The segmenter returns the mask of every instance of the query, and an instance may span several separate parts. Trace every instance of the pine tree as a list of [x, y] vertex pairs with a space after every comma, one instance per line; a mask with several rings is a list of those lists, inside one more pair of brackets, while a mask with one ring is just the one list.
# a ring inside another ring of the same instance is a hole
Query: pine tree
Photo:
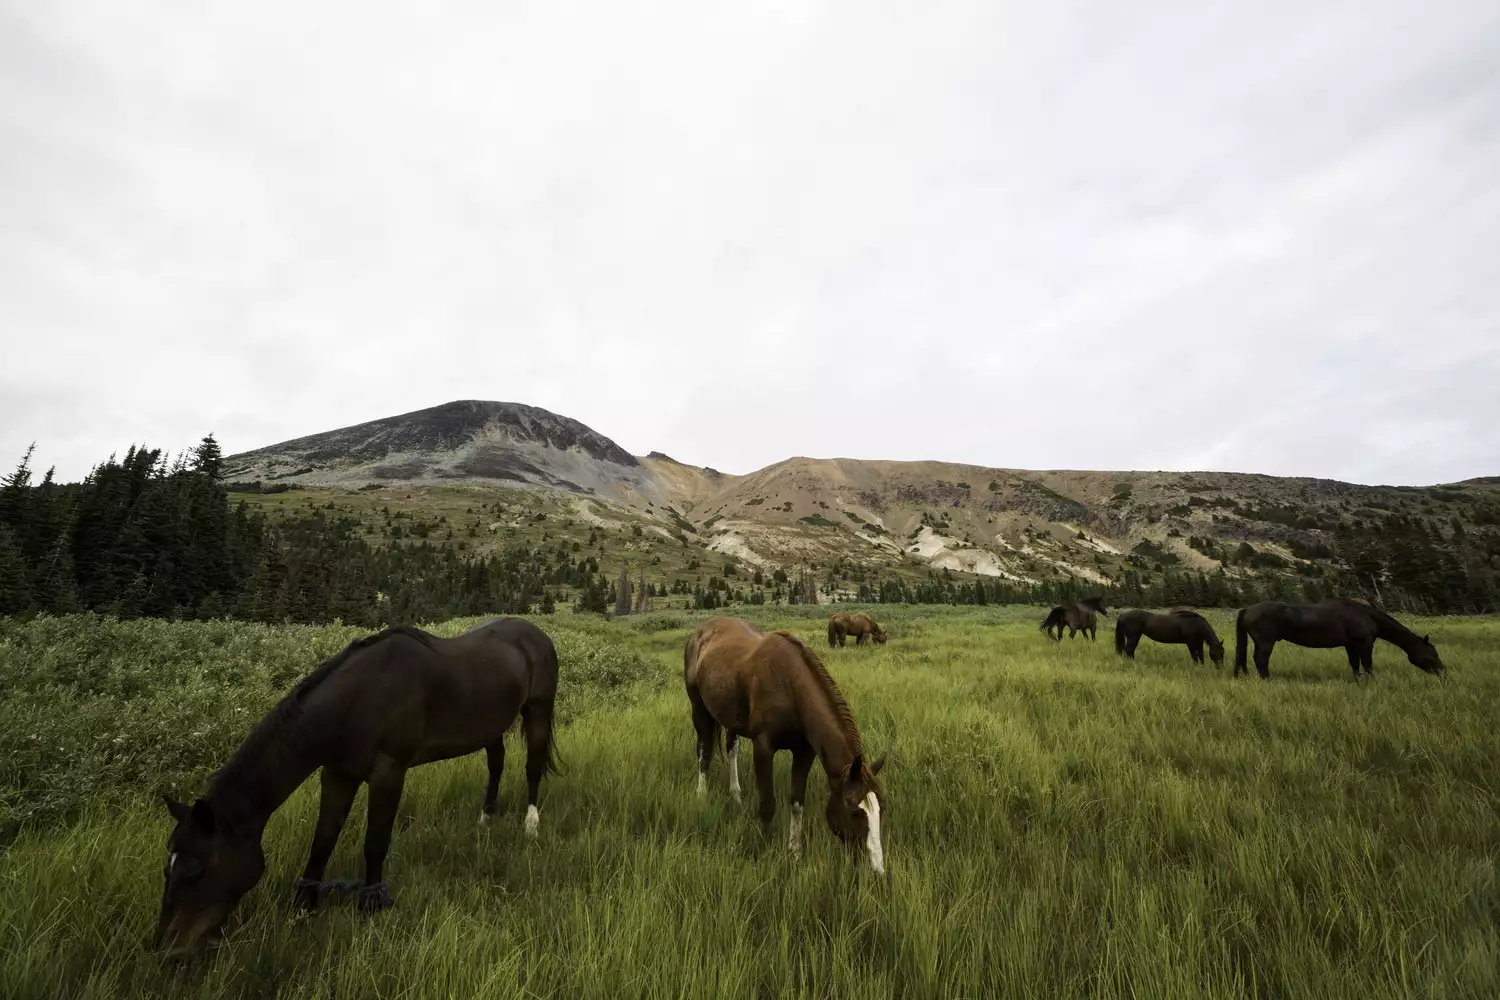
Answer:
[[19, 547], [15, 543], [15, 536], [8, 524], [0, 524], [0, 615], [24, 614], [35, 609], [28, 572]]
[[628, 566], [622, 568], [616, 590], [615, 613], [616, 617], [628, 616], [632, 610], [632, 591], [633, 585], [628, 574]]

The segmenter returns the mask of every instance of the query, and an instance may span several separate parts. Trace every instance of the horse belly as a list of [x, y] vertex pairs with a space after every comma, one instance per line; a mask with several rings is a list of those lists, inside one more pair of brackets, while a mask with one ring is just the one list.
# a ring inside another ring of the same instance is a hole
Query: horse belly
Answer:
[[1145, 635], [1157, 643], [1168, 644], [1179, 644], [1187, 642], [1178, 631], [1169, 627], [1165, 628], [1157, 627], [1148, 624], [1143, 630]]
[[463, 755], [486, 747], [500, 740], [516, 721], [526, 693], [521, 680], [490, 675], [465, 684], [441, 688], [433, 692], [427, 707], [422, 745], [418, 754], [422, 762]]
[[1296, 623], [1284, 629], [1280, 638], [1306, 648], [1330, 648], [1347, 646], [1352, 642], [1345, 630], [1318, 623]]

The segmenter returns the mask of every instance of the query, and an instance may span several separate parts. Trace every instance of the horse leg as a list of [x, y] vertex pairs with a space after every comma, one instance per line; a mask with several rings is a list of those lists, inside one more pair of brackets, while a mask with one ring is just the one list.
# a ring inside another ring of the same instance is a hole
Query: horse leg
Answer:
[[484, 802], [479, 820], [480, 825], [484, 825], [497, 810], [498, 787], [503, 773], [505, 758], [505, 747], [503, 734], [502, 737], [486, 748], [488, 772]]
[[728, 768], [729, 791], [733, 800], [737, 803], [741, 800], [741, 790], [737, 759], [738, 758], [739, 736], [726, 731], [725, 743]]
[[526, 769], [528, 788], [528, 806], [524, 822], [525, 835], [534, 839], [537, 835], [539, 822], [539, 792], [542, 779], [550, 763], [552, 744], [553, 704], [549, 701], [538, 701], [522, 707], [521, 711], [522, 723], [525, 733], [527, 748], [527, 760]]
[[1372, 638], [1365, 643], [1360, 652], [1366, 676], [1373, 678], [1373, 651], [1375, 640]]
[[1254, 653], [1254, 661], [1259, 676], [1263, 679], [1269, 679], [1269, 663], [1275, 640], [1263, 643], [1256, 639]]
[[1199, 664], [1203, 663], [1203, 647], [1200, 641], [1189, 642], [1189, 650], [1191, 659], [1194, 664]]
[[394, 901], [383, 877], [383, 864], [389, 848], [392, 829], [404, 786], [406, 767], [387, 757], [381, 757], [368, 780], [368, 800], [367, 825], [364, 848], [365, 866], [365, 884], [358, 892], [358, 912], [366, 915], [393, 905]]
[[1133, 660], [1135, 657], [1136, 650], [1140, 641], [1140, 635], [1130, 635], [1126, 640], [1124, 651], [1126, 657]]
[[1351, 644], [1346, 647], [1346, 653], [1351, 670], [1355, 680], [1359, 680], [1362, 658], [1361, 651], [1358, 645]]
[[322, 884], [327, 863], [336, 845], [358, 789], [359, 781], [333, 771], [325, 766], [321, 772], [319, 815], [312, 845], [307, 864], [301, 877], [297, 883], [295, 899], [298, 906], [308, 910], [317, 909], [323, 894]]
[[764, 831], [768, 833], [775, 812], [773, 764], [775, 749], [769, 741], [762, 737], [755, 740], [753, 746], [753, 760], [755, 776], [760, 799], [759, 815]]
[[694, 696], [692, 700], [692, 712], [693, 722], [697, 735], [697, 747], [699, 762], [699, 774], [697, 784], [697, 792], [700, 797], [707, 796], [707, 775], [718, 736], [718, 724], [701, 700]]
[[806, 786], [810, 770], [816, 756], [810, 746], [803, 746], [793, 751], [793, 761], [791, 771], [789, 843], [789, 850], [794, 858], [801, 856], [803, 816]]

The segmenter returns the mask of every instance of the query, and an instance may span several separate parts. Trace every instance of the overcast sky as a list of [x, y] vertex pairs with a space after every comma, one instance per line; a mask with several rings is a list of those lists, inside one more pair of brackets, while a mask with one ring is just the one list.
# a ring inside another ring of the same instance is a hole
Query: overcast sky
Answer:
[[230, 452], [464, 397], [528, 402], [580, 419], [639, 455], [652, 449], [739, 474], [794, 455], [947, 460], [1023, 468], [1236, 470], [1406, 484], [1500, 474], [1500, 5], [1491, 0], [1266, 2], [705, 2], [158, 3], [0, 0], [0, 467], [37, 441], [37, 461], [70, 479], [134, 441], [177, 451], [211, 430]]

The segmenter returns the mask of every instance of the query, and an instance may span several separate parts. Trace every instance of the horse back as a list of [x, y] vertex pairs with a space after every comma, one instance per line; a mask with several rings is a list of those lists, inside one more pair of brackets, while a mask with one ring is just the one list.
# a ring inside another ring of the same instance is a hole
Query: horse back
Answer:
[[308, 695], [307, 706], [334, 721], [328, 734], [334, 759], [354, 774], [365, 772], [379, 754], [413, 765], [468, 753], [498, 741], [514, 721], [522, 706], [533, 700], [556, 695], [557, 657], [550, 640], [530, 623], [501, 620], [452, 638], [441, 638], [407, 629], [359, 651]]

